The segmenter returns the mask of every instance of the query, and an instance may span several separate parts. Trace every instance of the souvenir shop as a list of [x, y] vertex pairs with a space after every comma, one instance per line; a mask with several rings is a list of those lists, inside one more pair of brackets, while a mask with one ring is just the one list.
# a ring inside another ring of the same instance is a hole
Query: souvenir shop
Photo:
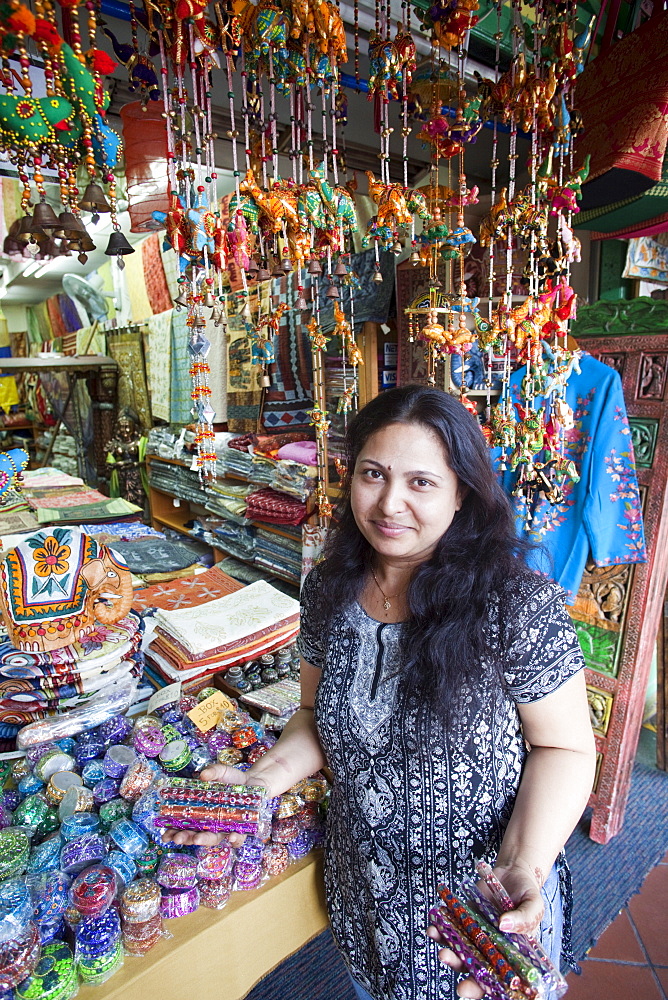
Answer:
[[[543, 569], [563, 586], [587, 663], [588, 698], [598, 754], [590, 837], [603, 845], [621, 829], [637, 735], [648, 711], [663, 720], [663, 608], [666, 579], [668, 432], [664, 407], [668, 369], [668, 125], [666, 118], [668, 19], [662, 3], [447, 0], [10, 0], [0, 3], [0, 545], [0, 999], [93, 997], [190, 996], [194, 968], [201, 996], [240, 1000], [263, 976], [325, 927], [321, 860], [328, 777], [318, 772], [275, 801], [225, 786], [214, 802], [193, 778], [212, 760], [246, 767], [267, 751], [299, 703], [299, 584], [321, 554], [339, 492], [347, 424], [362, 405], [393, 386], [420, 382], [453, 394], [477, 417], [523, 535], [544, 547]], [[244, 847], [166, 848], [163, 827], [248, 832]]]

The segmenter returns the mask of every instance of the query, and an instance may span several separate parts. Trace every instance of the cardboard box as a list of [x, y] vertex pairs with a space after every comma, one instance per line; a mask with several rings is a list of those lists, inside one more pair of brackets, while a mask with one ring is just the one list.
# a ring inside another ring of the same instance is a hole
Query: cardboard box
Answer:
[[77, 1000], [231, 1000], [241, 1000], [268, 973], [328, 926], [324, 897], [321, 850], [316, 850], [255, 891], [234, 891], [225, 909], [218, 911], [201, 907], [192, 915], [165, 921], [165, 928], [174, 936], [162, 940], [144, 957], [126, 956], [124, 966], [102, 986], [80, 986]]

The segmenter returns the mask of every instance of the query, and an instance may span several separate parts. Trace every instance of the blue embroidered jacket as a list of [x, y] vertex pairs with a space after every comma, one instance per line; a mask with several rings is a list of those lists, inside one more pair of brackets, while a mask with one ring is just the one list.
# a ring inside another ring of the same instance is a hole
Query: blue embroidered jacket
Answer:
[[[575, 462], [581, 480], [574, 485], [568, 478], [562, 484], [563, 502], [555, 507], [541, 494], [533, 501], [530, 531], [525, 530], [526, 509], [524, 498], [511, 497], [518, 478], [518, 471], [499, 470], [500, 449], [492, 449], [493, 462], [516, 511], [518, 532], [541, 546], [529, 559], [532, 566], [558, 582], [566, 592], [570, 603], [575, 600], [587, 560], [590, 556], [598, 566], [647, 561], [641, 507], [632, 442], [620, 377], [615, 370], [583, 352], [580, 362], [581, 373], [573, 371], [567, 384], [566, 400], [574, 412], [575, 427], [565, 433], [565, 457]], [[510, 397], [514, 404], [520, 401], [520, 385], [527, 372], [525, 365], [510, 377]], [[536, 397], [535, 406], [547, 405], [545, 398]], [[545, 452], [536, 456], [536, 462], [545, 461]]]

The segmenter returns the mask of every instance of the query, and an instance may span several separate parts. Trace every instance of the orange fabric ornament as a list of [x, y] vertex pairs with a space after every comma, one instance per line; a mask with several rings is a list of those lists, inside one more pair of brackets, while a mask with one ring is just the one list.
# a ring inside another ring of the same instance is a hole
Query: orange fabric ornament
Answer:
[[36, 25], [36, 19], [30, 10], [22, 5], [18, 5], [8, 20], [8, 26], [13, 30], [24, 33], [28, 35], [33, 35]]
[[103, 75], [108, 75], [114, 71], [118, 63], [109, 56], [104, 50], [96, 49], [90, 49], [86, 54], [86, 59], [90, 69]]

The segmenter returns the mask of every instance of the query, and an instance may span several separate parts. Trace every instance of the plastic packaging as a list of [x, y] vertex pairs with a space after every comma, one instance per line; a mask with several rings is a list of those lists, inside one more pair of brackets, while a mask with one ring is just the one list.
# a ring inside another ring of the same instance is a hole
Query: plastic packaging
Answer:
[[19, 938], [25, 933], [33, 917], [34, 909], [29, 889], [23, 880], [16, 878], [0, 883], [0, 944]]
[[116, 876], [114, 870], [106, 865], [93, 865], [81, 872], [74, 880], [70, 888], [70, 902], [84, 917], [98, 917], [107, 912], [116, 895]]
[[38, 928], [34, 922], [30, 922], [22, 935], [18, 938], [0, 944], [0, 992], [12, 990], [28, 976], [32, 973], [38, 962], [40, 954], [40, 940]]
[[17, 1000], [71, 1000], [78, 991], [78, 978], [72, 953], [68, 945], [62, 941], [54, 941], [43, 947], [40, 960], [31, 975], [18, 985], [14, 992]]
[[172, 778], [162, 784], [158, 791], [158, 811], [155, 822], [157, 827], [172, 827], [176, 829], [202, 830], [216, 832], [235, 832], [257, 835], [260, 830], [267, 827], [269, 819], [265, 789], [243, 785], [232, 785], [181, 778]]
[[26, 869], [30, 852], [30, 842], [26, 832], [23, 828], [11, 826], [0, 830], [0, 879], [4, 880], [23, 873]]
[[24, 727], [19, 731], [16, 741], [18, 749], [24, 749], [49, 740], [54, 741], [92, 729], [127, 711], [133, 702], [137, 687], [136, 678], [119, 684], [106, 687], [88, 701], [84, 707], [71, 710], [64, 714], [39, 720]]

